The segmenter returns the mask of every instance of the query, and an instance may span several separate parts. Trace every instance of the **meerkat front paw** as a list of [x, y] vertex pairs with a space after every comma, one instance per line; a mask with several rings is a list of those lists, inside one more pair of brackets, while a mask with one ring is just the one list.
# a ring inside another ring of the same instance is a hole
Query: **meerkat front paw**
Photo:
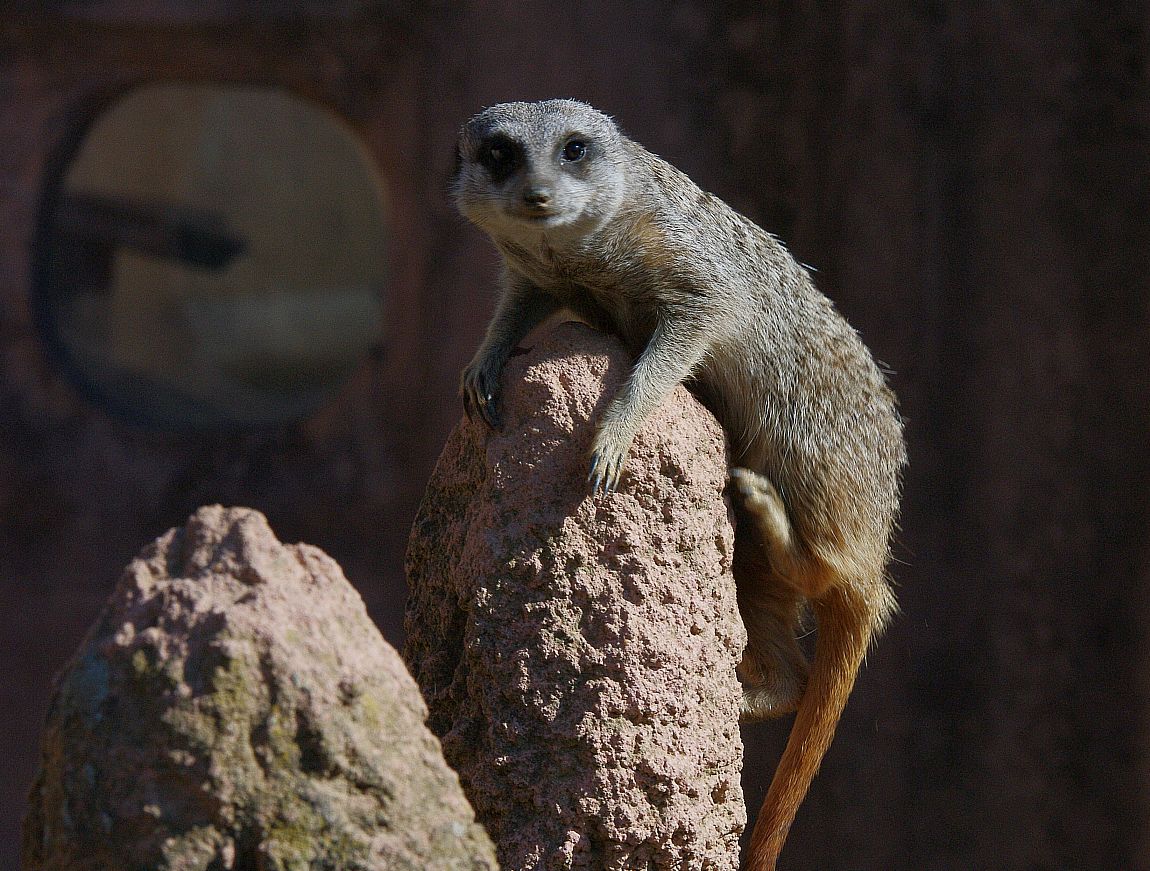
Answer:
[[592, 446], [590, 471], [587, 479], [593, 492], [614, 492], [618, 487], [632, 438], [622, 434], [609, 427], [601, 427], [597, 433]]
[[460, 390], [463, 400], [465, 413], [469, 419], [474, 419], [476, 414], [492, 429], [498, 428], [500, 424], [499, 410], [498, 406], [500, 383], [500, 368], [484, 360], [476, 360], [469, 364], [463, 371]]

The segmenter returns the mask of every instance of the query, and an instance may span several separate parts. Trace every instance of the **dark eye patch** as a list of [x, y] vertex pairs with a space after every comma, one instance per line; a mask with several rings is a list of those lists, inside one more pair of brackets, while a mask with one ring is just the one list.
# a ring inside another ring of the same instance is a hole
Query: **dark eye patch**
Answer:
[[507, 179], [521, 164], [523, 160], [523, 150], [521, 145], [505, 135], [495, 135], [481, 144], [477, 154], [477, 160], [489, 173], [494, 181], [498, 183]]

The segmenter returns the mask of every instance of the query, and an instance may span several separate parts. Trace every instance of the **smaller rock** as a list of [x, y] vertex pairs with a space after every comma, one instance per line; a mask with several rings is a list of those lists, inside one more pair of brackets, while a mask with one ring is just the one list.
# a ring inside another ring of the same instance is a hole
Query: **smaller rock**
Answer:
[[22, 862], [26, 871], [121, 871], [134, 868], [224, 871], [228, 869], [411, 869], [495, 869], [494, 852], [425, 724], [427, 709], [398, 656], [384, 641], [337, 564], [315, 547], [278, 543], [262, 514], [212, 505], [196, 512], [185, 527], [167, 532], [130, 564], [98, 621], [60, 677], [45, 729], [42, 760], [25, 825]]

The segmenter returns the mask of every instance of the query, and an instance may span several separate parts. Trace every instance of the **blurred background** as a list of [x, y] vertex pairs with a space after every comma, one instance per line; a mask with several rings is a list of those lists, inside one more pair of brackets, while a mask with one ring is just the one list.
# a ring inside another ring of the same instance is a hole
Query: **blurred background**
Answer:
[[[400, 2], [396, 0], [9, 0], [0, 11], [0, 711], [0, 867], [16, 867], [20, 822], [52, 681], [136, 550], [207, 502], [252, 506], [266, 513], [281, 540], [315, 543], [339, 561], [391, 643], [401, 644], [404, 543], [426, 479], [460, 408], [455, 386], [493, 307], [496, 255], [453, 211], [446, 192], [457, 126], [486, 103], [577, 96], [614, 115], [627, 132], [786, 241], [890, 370], [907, 422], [911, 461], [894, 568], [903, 614], [873, 653], [783, 856], [788, 870], [1150, 869], [1150, 662], [1150, 452], [1150, 10], [1145, 3], [820, 2]], [[790, 723], [747, 729], [746, 797], [756, 809]]]

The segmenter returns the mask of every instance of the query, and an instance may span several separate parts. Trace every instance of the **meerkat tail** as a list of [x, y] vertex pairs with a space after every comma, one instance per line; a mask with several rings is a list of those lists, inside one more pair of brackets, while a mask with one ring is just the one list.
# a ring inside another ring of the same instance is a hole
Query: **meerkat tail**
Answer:
[[773, 871], [791, 825], [828, 748], [866, 652], [875, 624], [866, 605], [866, 597], [852, 590], [835, 587], [812, 603], [818, 626], [818, 635], [808, 685], [802, 699], [785, 749], [762, 806], [753, 832], [745, 871]]

